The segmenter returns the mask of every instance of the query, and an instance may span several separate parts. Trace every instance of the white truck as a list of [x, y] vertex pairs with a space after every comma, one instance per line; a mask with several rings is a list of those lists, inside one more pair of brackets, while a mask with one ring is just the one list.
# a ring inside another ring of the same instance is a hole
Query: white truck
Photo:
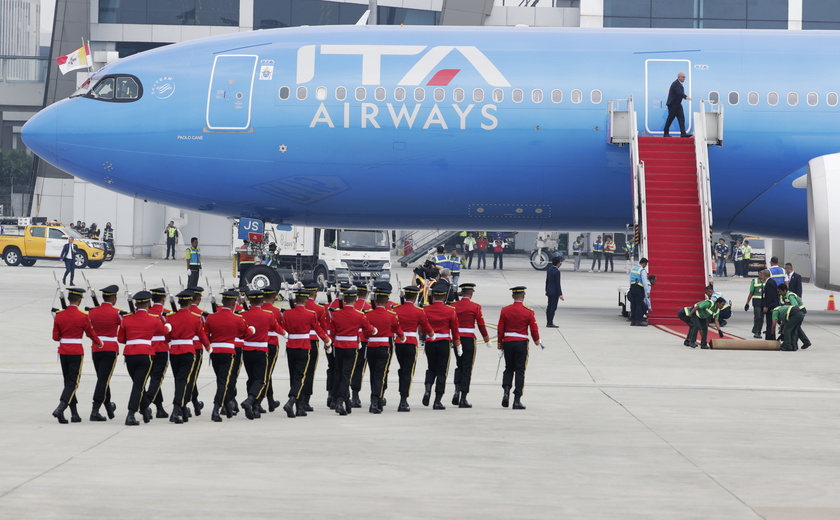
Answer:
[[[246, 272], [246, 281], [252, 287], [258, 289], [271, 285], [280, 286], [281, 282], [288, 282], [315, 280], [323, 289], [335, 283], [348, 282], [355, 285], [366, 284], [370, 281], [391, 281], [390, 255], [392, 247], [389, 230], [324, 229], [300, 226], [277, 226], [266, 223], [262, 242], [248, 242], [246, 255], [254, 256], [255, 265]], [[242, 250], [242, 240], [237, 245]]]

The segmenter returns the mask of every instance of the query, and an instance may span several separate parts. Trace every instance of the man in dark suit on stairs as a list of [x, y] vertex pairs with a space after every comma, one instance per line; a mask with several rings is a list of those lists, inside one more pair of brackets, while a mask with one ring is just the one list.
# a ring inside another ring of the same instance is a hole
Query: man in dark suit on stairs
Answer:
[[685, 94], [683, 84], [686, 78], [685, 73], [680, 72], [676, 80], [671, 84], [666, 104], [668, 111], [668, 115], [664, 129], [664, 136], [669, 138], [669, 128], [676, 117], [681, 133], [680, 137], [692, 137], [686, 131], [684, 112], [682, 106], [683, 99], [690, 100], [692, 99]]

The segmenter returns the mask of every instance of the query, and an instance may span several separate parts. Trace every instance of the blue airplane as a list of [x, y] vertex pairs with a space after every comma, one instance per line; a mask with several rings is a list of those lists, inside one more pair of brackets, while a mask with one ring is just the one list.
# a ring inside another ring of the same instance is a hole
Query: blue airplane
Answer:
[[564, 229], [597, 230], [622, 228], [633, 220], [629, 151], [607, 143], [607, 100], [634, 98], [639, 109], [639, 132], [662, 136], [667, 90], [679, 71], [687, 73], [685, 112], [691, 114], [700, 98], [726, 103], [725, 146], [710, 149], [715, 233], [730, 231], [801, 240], [808, 238], [807, 190], [792, 186], [812, 158], [838, 152], [838, 72], [834, 70], [840, 34], [820, 31], [591, 29], [341, 26], [267, 30], [188, 41], [131, 56], [100, 69], [74, 96], [43, 109], [23, 127], [23, 140], [36, 154], [66, 172], [122, 193], [183, 208], [313, 226], [544, 230]]

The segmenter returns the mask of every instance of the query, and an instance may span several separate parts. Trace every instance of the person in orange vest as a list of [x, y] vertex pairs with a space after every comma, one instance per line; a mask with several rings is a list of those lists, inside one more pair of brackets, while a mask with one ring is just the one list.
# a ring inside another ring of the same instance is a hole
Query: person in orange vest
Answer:
[[607, 236], [605, 240], [604, 246], [604, 272], [606, 272], [609, 267], [610, 272], [614, 272], [614, 260], [616, 245], [611, 236]]

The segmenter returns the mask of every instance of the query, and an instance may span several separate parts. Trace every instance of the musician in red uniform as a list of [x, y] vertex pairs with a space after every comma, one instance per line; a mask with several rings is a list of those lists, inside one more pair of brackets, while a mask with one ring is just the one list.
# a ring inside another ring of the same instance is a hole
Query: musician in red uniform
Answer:
[[[214, 408], [210, 418], [216, 422], [221, 422], [220, 409], [224, 405], [227, 417], [231, 418], [233, 414], [233, 407], [231, 403], [234, 398], [232, 385], [236, 359], [235, 340], [239, 338], [250, 339], [255, 331], [254, 327], [249, 327], [244, 318], [234, 312], [239, 294], [236, 290], [223, 291], [221, 305], [216, 312], [207, 317], [205, 326], [212, 351], [210, 358], [216, 377], [217, 388], [214, 400]], [[249, 419], [253, 418], [252, 414]]]
[[416, 364], [418, 341], [418, 329], [427, 335], [431, 341], [434, 341], [434, 332], [429, 324], [424, 311], [414, 304], [421, 291], [417, 286], [408, 286], [403, 289], [405, 302], [395, 307], [394, 311], [397, 315], [404, 334], [404, 340], [395, 344], [395, 351], [399, 366], [398, 374], [399, 380], [399, 391], [401, 398], [398, 408], [398, 412], [410, 412], [410, 407], [407, 401], [409, 395], [411, 382]]
[[454, 372], [454, 380], [455, 392], [451, 403], [462, 408], [470, 408], [473, 406], [468, 402], [466, 397], [470, 390], [471, 376], [475, 360], [476, 350], [476, 327], [481, 334], [485, 343], [489, 343], [489, 337], [483, 315], [481, 306], [472, 300], [476, 283], [471, 283], [460, 284], [461, 292], [461, 298], [452, 304], [457, 313], [462, 349], [462, 354], [456, 357], [457, 366]]
[[181, 308], [176, 312], [167, 316], [167, 322], [171, 327], [169, 344], [170, 348], [169, 355], [174, 381], [173, 410], [169, 421], [178, 424], [189, 421], [182, 410], [188, 401], [187, 389], [191, 380], [195, 355], [193, 338], [197, 336], [205, 349], [209, 350], [209, 341], [206, 335], [201, 318], [193, 314], [190, 310], [190, 306], [194, 298], [194, 292], [190, 290], [184, 290], [177, 295], [178, 304]]
[[[151, 401], [156, 407], [156, 418], [168, 418], [169, 414], [164, 410], [163, 403], [162, 384], [169, 362], [169, 345], [163, 336], [155, 336], [152, 344], [154, 352], [148, 390]], [[157, 317], [162, 323], [166, 323], [166, 315], [173, 311], [165, 308], [164, 305], [167, 293], [165, 287], [151, 289], [149, 292], [152, 294], [152, 304], [148, 311], [150, 315]]]
[[[359, 394], [361, 390], [366, 368], [365, 360], [367, 356], [367, 344], [368, 338], [364, 331], [359, 334], [360, 338], [360, 350], [356, 359], [350, 384], [352, 392], [351, 404], [353, 408], [361, 408], [361, 402]], [[367, 300], [367, 297], [369, 292], [366, 286], [361, 286], [356, 288], [357, 294], [357, 298], [354, 304], [355, 308], [362, 312], [373, 309]]]
[[335, 350], [335, 385], [333, 389], [333, 395], [335, 399], [335, 411], [342, 416], [352, 412], [352, 405], [349, 396], [349, 388], [357, 358], [361, 356], [360, 351], [360, 332], [370, 335], [376, 334], [376, 330], [368, 321], [364, 314], [354, 306], [357, 298], [357, 290], [349, 289], [343, 293], [343, 307], [332, 313], [332, 332], [333, 346]]
[[526, 409], [521, 401], [528, 358], [528, 333], [530, 328], [530, 334], [535, 344], [540, 344], [539, 332], [534, 311], [523, 304], [526, 287], [521, 286], [511, 288], [514, 303], [502, 308], [498, 324], [498, 349], [505, 359], [505, 369], [503, 374], [502, 385], [504, 392], [502, 403], [502, 407], [508, 407], [511, 386], [515, 383], [513, 409]]
[[93, 395], [93, 405], [90, 417], [90, 421], [103, 421], [107, 419], [99, 413], [100, 407], [104, 404], [108, 419], [115, 419], [116, 404], [111, 401], [110, 379], [114, 371], [119, 350], [119, 345], [117, 339], [118, 330], [121, 323], [120, 310], [114, 306], [120, 288], [116, 285], [111, 285], [102, 289], [102, 304], [91, 309], [88, 314], [92, 326], [102, 343], [102, 347], [98, 347], [95, 341], [91, 346], [92, 358], [97, 380]]
[[[332, 353], [326, 355], [328, 367], [326, 373], [326, 386], [328, 395], [327, 400], [327, 405], [329, 409], [335, 409], [335, 397], [333, 394], [333, 390], [336, 384], [336, 379], [334, 366], [336, 355], [335, 349], [332, 349]], [[333, 312], [340, 309], [343, 304], [343, 292], [348, 290], [352, 287], [349, 283], [343, 282], [339, 286], [339, 291], [335, 298], [327, 307], [327, 321], [329, 322]]]
[[426, 341], [425, 350], [428, 363], [425, 380], [425, 391], [422, 402], [424, 406], [428, 406], [433, 385], [435, 385], [435, 398], [433, 409], [438, 410], [444, 410], [445, 408], [441, 401], [444, 394], [449, 362], [450, 349], [453, 344], [456, 350], [461, 350], [457, 316], [454, 308], [443, 303], [450, 290], [449, 284], [439, 281], [432, 286], [433, 303], [424, 308], [427, 319], [435, 334], [435, 341]]
[[139, 410], [143, 415], [143, 422], [148, 423], [152, 417], [150, 408], [151, 398], [146, 390], [146, 386], [152, 366], [152, 358], [154, 354], [152, 339], [156, 336], [168, 336], [168, 325], [164, 325], [159, 318], [151, 316], [148, 312], [151, 302], [151, 293], [147, 291], [140, 291], [133, 296], [135, 303], [135, 312], [124, 317], [118, 333], [118, 341], [125, 345], [123, 353], [127, 369], [133, 383], [128, 405], [128, 413], [125, 424], [130, 426], [139, 425], [135, 415]]
[[[279, 357], [279, 343], [280, 334], [274, 331], [269, 331], [268, 342], [267, 377], [266, 396], [268, 407], [268, 411], [272, 412], [280, 406], [280, 402], [274, 398], [273, 375], [277, 361]], [[277, 295], [277, 287], [269, 286], [263, 289], [264, 297], [262, 308], [267, 311], [272, 313], [281, 327], [285, 328], [282, 312], [274, 305]]]
[[[203, 363], [203, 356], [204, 350], [198, 337], [193, 337], [194, 343], [194, 363], [192, 369], [192, 374], [187, 392], [188, 401], [192, 401], [194, 411], [196, 416], [200, 415], [204, 405], [203, 401], [199, 401], [198, 396], [197, 382]], [[190, 307], [190, 311], [201, 319], [203, 324], [205, 319], [209, 314], [198, 306], [201, 302], [204, 289], [199, 286], [196, 286], [187, 288], [194, 292], [195, 296], [193, 301]], [[183, 407], [184, 416], [188, 418], [191, 414], [190, 410], [185, 404]]]
[[383, 412], [381, 403], [387, 379], [387, 370], [390, 360], [392, 342], [396, 338], [401, 344], [406, 341], [396, 313], [388, 308], [390, 292], [390, 284], [386, 287], [380, 287], [375, 290], [375, 307], [364, 314], [371, 325], [378, 330], [375, 336], [368, 337], [367, 354], [367, 362], [370, 368], [371, 401], [369, 409], [370, 413], [379, 414]]
[[[289, 417], [306, 416], [305, 395], [306, 380], [310, 373], [310, 365], [314, 363], [312, 353], [317, 351], [319, 338], [324, 340], [328, 347], [332, 343], [322, 326], [317, 312], [307, 307], [307, 303], [310, 298], [311, 288], [305, 287], [296, 291], [294, 302], [290, 302], [291, 308], [283, 313], [288, 337], [286, 348], [286, 354], [290, 378], [290, 388], [287, 402], [283, 407]], [[315, 339], [311, 340], [314, 333]]]
[[[307, 413], [315, 410], [310, 403], [313, 392], [315, 373], [316, 373], [319, 356], [319, 336], [313, 328], [310, 332], [311, 347], [310, 354], [310, 358], [304, 380], [302, 396], [303, 401], [302, 406]], [[306, 308], [316, 313], [317, 321], [321, 328], [325, 333], [329, 328], [329, 319], [326, 307], [316, 302], [317, 295], [320, 287], [317, 283], [312, 282], [305, 285], [305, 289], [309, 292], [309, 297], [306, 302]]]
[[241, 404], [248, 419], [256, 419], [261, 418], [260, 402], [265, 394], [268, 354], [268, 335], [271, 330], [284, 336], [285, 332], [271, 312], [261, 309], [263, 294], [262, 290], [249, 290], [246, 294], [250, 305], [249, 309], [241, 314], [248, 326], [253, 327], [255, 331], [253, 335], [245, 340], [243, 350], [243, 361], [248, 377], [246, 388], [248, 396]]
[[102, 348], [102, 342], [93, 329], [88, 315], [78, 308], [83, 298], [84, 290], [77, 288], [68, 288], [68, 304], [66, 309], [55, 312], [53, 332], [53, 340], [59, 342], [58, 350], [64, 383], [64, 388], [60, 397], [60, 403], [52, 414], [61, 424], [68, 424], [63, 412], [70, 406], [71, 412], [71, 419], [74, 423], [82, 420], [77, 411], [77, 405], [78, 401], [76, 395], [84, 356], [83, 335], [87, 335], [94, 342], [94, 348]]

